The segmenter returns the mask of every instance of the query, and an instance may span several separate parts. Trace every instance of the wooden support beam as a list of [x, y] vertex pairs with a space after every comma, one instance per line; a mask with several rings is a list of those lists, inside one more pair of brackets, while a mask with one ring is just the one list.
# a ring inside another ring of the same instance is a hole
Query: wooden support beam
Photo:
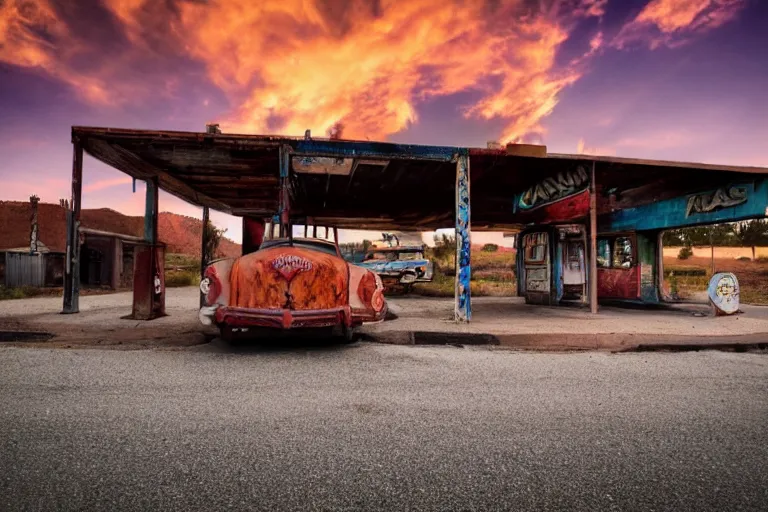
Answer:
[[158, 236], [159, 193], [158, 178], [153, 177], [146, 180], [145, 212], [144, 221], [144, 238], [148, 243], [157, 244]]
[[[207, 246], [209, 245], [207, 224], [209, 223], [209, 207], [203, 207], [202, 218], [201, 248], [201, 261], [200, 274], [201, 280], [203, 279], [208, 262], [207, 253]], [[200, 307], [205, 306], [205, 295], [200, 291]]]
[[289, 236], [290, 224], [290, 200], [288, 186], [289, 188], [290, 151], [290, 147], [285, 145], [280, 147], [279, 160], [280, 191], [279, 196], [280, 237], [284, 237]]
[[597, 270], [597, 209], [596, 194], [595, 171], [595, 161], [592, 161], [590, 184], [590, 262], [589, 285], [590, 307], [591, 313], [596, 314], [598, 310]]
[[63, 314], [79, 313], [80, 262], [80, 238], [79, 233], [81, 209], [83, 149], [79, 139], [74, 137], [73, 144], [72, 186], [70, 208], [67, 212], [67, 234], [63, 302]]
[[471, 320], [470, 282], [471, 274], [470, 262], [471, 248], [470, 199], [470, 165], [468, 153], [464, 151], [457, 156], [456, 175], [455, 225], [456, 235], [456, 263], [455, 286], [455, 321], [467, 323]]

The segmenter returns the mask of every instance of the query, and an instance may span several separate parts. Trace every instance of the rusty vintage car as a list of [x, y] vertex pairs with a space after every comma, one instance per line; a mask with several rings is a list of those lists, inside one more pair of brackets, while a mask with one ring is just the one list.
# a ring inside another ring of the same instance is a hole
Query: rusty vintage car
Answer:
[[220, 329], [223, 338], [230, 340], [245, 333], [252, 334], [289, 330], [308, 330], [343, 336], [347, 341], [352, 341], [354, 329], [363, 323], [383, 320], [387, 309], [381, 280], [377, 274], [348, 262], [342, 258], [337, 243], [317, 238], [280, 238], [264, 241], [258, 251], [236, 258], [222, 259], [211, 263], [206, 269], [200, 287], [205, 299], [198, 316], [204, 325], [216, 324]]

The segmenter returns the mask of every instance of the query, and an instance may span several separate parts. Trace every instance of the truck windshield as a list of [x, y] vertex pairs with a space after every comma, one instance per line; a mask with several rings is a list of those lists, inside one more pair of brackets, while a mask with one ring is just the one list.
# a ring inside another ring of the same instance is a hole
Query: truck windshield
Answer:
[[423, 256], [421, 252], [400, 252], [397, 259], [406, 261], [417, 260], [423, 259]]

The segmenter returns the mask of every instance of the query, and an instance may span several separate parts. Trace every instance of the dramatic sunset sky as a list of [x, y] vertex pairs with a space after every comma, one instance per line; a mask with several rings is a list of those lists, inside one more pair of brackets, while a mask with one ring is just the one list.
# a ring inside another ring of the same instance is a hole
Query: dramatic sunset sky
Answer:
[[[766, 0], [29, 0], [0, 0], [0, 199], [26, 200], [33, 192], [49, 203], [70, 196], [71, 125], [202, 131], [206, 122], [220, 122], [223, 132], [300, 135], [308, 128], [320, 136], [338, 121], [344, 126], [343, 137], [445, 145], [484, 146], [488, 140], [546, 143], [549, 152], [584, 153], [763, 166], [768, 166], [768, 5]], [[84, 168], [84, 208], [109, 207], [128, 214], [143, 214], [143, 186], [133, 195], [130, 178], [87, 157]], [[199, 209], [163, 193], [160, 209], [200, 217]], [[236, 241], [241, 240], [238, 220], [221, 214], [212, 217]]]

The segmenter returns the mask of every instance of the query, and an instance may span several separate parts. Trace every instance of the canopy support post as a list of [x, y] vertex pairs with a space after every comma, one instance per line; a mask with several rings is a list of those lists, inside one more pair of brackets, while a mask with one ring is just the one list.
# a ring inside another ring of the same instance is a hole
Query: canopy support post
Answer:
[[454, 318], [457, 323], [468, 323], [471, 319], [470, 279], [471, 275], [470, 261], [471, 249], [470, 198], [470, 165], [469, 156], [467, 150], [462, 150], [457, 157], [457, 168], [455, 192], [456, 193], [455, 212], [456, 251], [455, 304]]
[[146, 180], [145, 212], [144, 223], [144, 240], [153, 245], [156, 245], [158, 240], [158, 220], [159, 198], [159, 192], [158, 179], [156, 176]]
[[80, 261], [80, 238], [79, 233], [81, 209], [83, 148], [79, 139], [73, 138], [73, 156], [71, 201], [69, 210], [66, 212], [67, 228], [66, 253], [64, 282], [63, 305], [63, 313], [67, 314], [74, 313], [79, 313]]
[[597, 209], [596, 194], [595, 171], [595, 161], [592, 161], [590, 184], [590, 276], [589, 283], [590, 305], [590, 310], [592, 314], [597, 314], [598, 310], [597, 269]]
[[[208, 264], [207, 252], [207, 248], [209, 244], [209, 231], [208, 227], [209, 219], [209, 208], [204, 205], [202, 215], [202, 223], [201, 246], [201, 258], [200, 275], [201, 281], [205, 276], [205, 271]], [[206, 296], [200, 291], [200, 308], [205, 305]]]
[[289, 229], [292, 232], [290, 225], [290, 209], [289, 186], [290, 150], [290, 146], [282, 145], [279, 151], [279, 163], [280, 167], [279, 172], [280, 179], [279, 204], [279, 209], [280, 237], [290, 236]]

